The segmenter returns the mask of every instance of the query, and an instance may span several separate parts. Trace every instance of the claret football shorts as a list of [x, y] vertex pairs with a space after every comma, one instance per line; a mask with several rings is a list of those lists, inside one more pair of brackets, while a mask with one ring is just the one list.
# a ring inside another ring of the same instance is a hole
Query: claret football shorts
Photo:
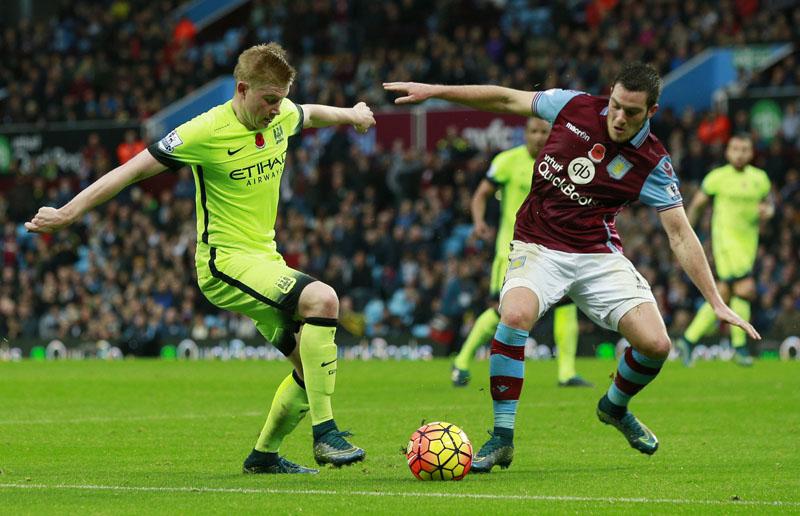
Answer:
[[599, 253], [595, 254], [571, 253], [552, 250], [540, 245], [513, 240], [504, 284], [500, 294], [501, 306], [503, 297], [510, 289], [518, 287], [528, 288], [535, 293], [539, 301], [538, 319], [566, 295], [594, 322], [602, 327], [617, 331], [620, 319], [631, 309], [643, 303], [656, 303], [648, 283], [623, 254]]
[[278, 253], [248, 255], [241, 253], [231, 253], [199, 243], [196, 258], [199, 286], [204, 295], [217, 307], [237, 312], [253, 319], [259, 332], [287, 357], [296, 347], [295, 333], [300, 329], [301, 321], [296, 315], [300, 294], [305, 287], [316, 280], [312, 277], [287, 266]]

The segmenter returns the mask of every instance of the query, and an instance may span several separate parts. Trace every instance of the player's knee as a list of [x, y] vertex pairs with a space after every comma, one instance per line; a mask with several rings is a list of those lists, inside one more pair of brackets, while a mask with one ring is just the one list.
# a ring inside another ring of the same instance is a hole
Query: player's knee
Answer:
[[751, 301], [754, 300], [756, 292], [755, 289], [755, 281], [745, 281], [740, 283], [739, 283], [734, 286], [734, 295], [741, 298]]
[[727, 283], [723, 282], [718, 282], [718, 289], [720, 296], [726, 304], [729, 303], [732, 296], [731, 287]]
[[534, 320], [534, 315], [524, 308], [518, 307], [504, 306], [501, 315], [501, 321], [507, 326], [519, 329], [528, 330], [532, 327]]
[[670, 352], [671, 342], [667, 334], [655, 337], [642, 345], [640, 352], [649, 357], [657, 359], [666, 358]]
[[310, 284], [304, 288], [300, 296], [298, 307], [299, 314], [304, 318], [313, 317], [331, 318], [333, 319], [338, 318], [339, 302], [338, 297], [334, 289], [328, 285], [319, 281]]

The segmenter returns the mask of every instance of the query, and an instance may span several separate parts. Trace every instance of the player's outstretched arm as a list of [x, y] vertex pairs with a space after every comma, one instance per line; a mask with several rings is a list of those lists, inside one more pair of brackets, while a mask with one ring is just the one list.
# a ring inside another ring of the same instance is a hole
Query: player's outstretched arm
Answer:
[[537, 92], [531, 92], [490, 85], [470, 85], [464, 86], [434, 85], [412, 82], [391, 82], [382, 84], [385, 90], [404, 94], [406, 95], [395, 99], [395, 104], [419, 103], [431, 98], [437, 98], [481, 110], [499, 113], [511, 113], [526, 116], [534, 116], [531, 110], [534, 96]]
[[61, 208], [41, 207], [31, 221], [24, 224], [28, 232], [45, 233], [51, 233], [59, 230], [71, 224], [86, 211], [114, 196], [127, 185], [157, 174], [167, 168], [159, 163], [146, 148], [124, 164], [110, 171], [78, 194], [69, 202]]
[[356, 130], [362, 133], [366, 133], [369, 128], [376, 124], [372, 111], [364, 102], [360, 102], [351, 108], [341, 108], [316, 104], [309, 104], [301, 105], [304, 115], [303, 128], [316, 127], [324, 127], [339, 124], [348, 124], [353, 125]]
[[690, 225], [683, 207], [677, 207], [660, 212], [661, 222], [668, 236], [671, 249], [676, 255], [682, 267], [712, 307], [718, 319], [740, 327], [752, 338], [760, 341], [761, 337], [751, 324], [744, 320], [727, 306], [723, 301], [718, 291], [708, 263], [699, 240]]

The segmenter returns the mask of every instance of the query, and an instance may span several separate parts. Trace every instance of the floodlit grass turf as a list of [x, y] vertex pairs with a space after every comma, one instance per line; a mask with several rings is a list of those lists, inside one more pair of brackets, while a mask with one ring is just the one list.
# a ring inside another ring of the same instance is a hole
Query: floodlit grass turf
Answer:
[[[319, 475], [243, 476], [240, 467], [257, 438], [274, 390], [290, 368], [286, 362], [170, 362], [137, 360], [117, 362], [0, 363], [0, 514], [167, 514], [406, 514], [800, 514], [800, 362], [759, 361], [751, 370], [728, 363], [699, 363], [690, 371], [673, 362], [632, 404], [633, 411], [658, 435], [662, 446], [652, 458], [632, 450], [617, 431], [598, 422], [593, 410], [617, 364], [611, 361], [579, 360], [579, 372], [599, 385], [592, 389], [556, 388], [555, 362], [528, 362], [516, 434], [516, 456], [510, 469], [485, 475], [470, 474], [461, 482], [419, 482], [405, 465], [404, 448], [411, 433], [424, 421], [445, 420], [462, 426], [479, 450], [492, 423], [487, 361], [476, 363], [471, 386], [455, 390], [449, 382], [449, 362], [341, 362], [333, 410], [340, 428], [356, 434], [352, 441], [367, 450], [367, 461], [349, 468], [323, 470]], [[290, 459], [309, 466], [313, 464], [308, 417], [281, 449]], [[90, 489], [85, 486], [121, 487], [126, 489]], [[173, 488], [177, 490], [145, 490], [141, 487]]]

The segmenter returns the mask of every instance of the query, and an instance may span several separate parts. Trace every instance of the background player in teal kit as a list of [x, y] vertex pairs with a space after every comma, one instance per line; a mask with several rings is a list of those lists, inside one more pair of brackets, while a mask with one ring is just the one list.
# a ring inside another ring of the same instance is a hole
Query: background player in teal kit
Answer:
[[[734, 135], [728, 142], [725, 153], [728, 164], [713, 170], [705, 177], [687, 212], [687, 216], [691, 224], [695, 225], [702, 210], [713, 196], [713, 211], [711, 228], [712, 248], [719, 290], [726, 303], [745, 320], [750, 319], [750, 304], [756, 293], [756, 287], [752, 272], [758, 247], [759, 221], [770, 218], [774, 213], [774, 207], [769, 196], [771, 186], [766, 172], [749, 164], [753, 157], [753, 145], [750, 135]], [[700, 338], [715, 326], [716, 320], [713, 310], [706, 301], [702, 306], [682, 337], [675, 342], [685, 366], [692, 366], [692, 348]], [[740, 365], [750, 366], [754, 363], [746, 345], [746, 333], [734, 325], [731, 329], [731, 342], [735, 350], [734, 358]]]
[[244, 461], [244, 473], [318, 473], [277, 455], [280, 443], [310, 411], [314, 438], [313, 453], [318, 464], [344, 465], [364, 459], [364, 451], [345, 440], [351, 434], [339, 431], [333, 419], [331, 401], [337, 370], [337, 348], [334, 342], [338, 313], [338, 297], [331, 287], [287, 266], [276, 250], [274, 227], [289, 138], [305, 128], [347, 123], [363, 133], [375, 123], [371, 110], [362, 102], [348, 109], [317, 105], [296, 105], [286, 97], [296, 74], [280, 45], [272, 43], [253, 46], [240, 55], [234, 71], [237, 86], [232, 99], [181, 125], [158, 142], [95, 182], [60, 209], [43, 207], [25, 227], [31, 232], [50, 233], [69, 225], [89, 209], [105, 201], [130, 184], [175, 167], [192, 166], [196, 187], [197, 238], [196, 265], [201, 292], [215, 305], [250, 316], [263, 336], [285, 354], [295, 368], [278, 387], [265, 425], [250, 456]]
[[[501, 188], [501, 213], [497, 231], [495, 256], [492, 266], [490, 292], [492, 303], [476, 320], [453, 364], [452, 379], [454, 386], [466, 386], [470, 379], [469, 370], [477, 348], [491, 340], [500, 321], [497, 302], [506, 272], [517, 212], [530, 191], [536, 157], [550, 134], [550, 123], [541, 119], [529, 117], [525, 129], [526, 144], [502, 152], [494, 158], [486, 175], [472, 196], [471, 209], [475, 235], [485, 240], [491, 237], [491, 230], [485, 220], [486, 202], [497, 188]], [[558, 386], [594, 386], [576, 374], [575, 357], [578, 341], [578, 324], [577, 307], [571, 303], [558, 306], [554, 310], [553, 334], [558, 353]]]

